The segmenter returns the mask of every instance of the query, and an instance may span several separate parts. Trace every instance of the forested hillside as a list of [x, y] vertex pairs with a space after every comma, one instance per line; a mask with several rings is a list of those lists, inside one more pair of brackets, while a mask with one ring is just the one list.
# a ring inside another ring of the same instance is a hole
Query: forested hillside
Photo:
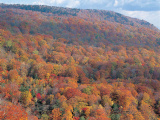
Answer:
[[30, 120], [35, 120], [39, 119], [44, 120], [160, 120], [160, 31], [148, 22], [124, 16], [118, 13], [110, 11], [74, 9], [33, 5], [10, 5], [0, 4], [0, 119], [15, 120], [27, 119]]

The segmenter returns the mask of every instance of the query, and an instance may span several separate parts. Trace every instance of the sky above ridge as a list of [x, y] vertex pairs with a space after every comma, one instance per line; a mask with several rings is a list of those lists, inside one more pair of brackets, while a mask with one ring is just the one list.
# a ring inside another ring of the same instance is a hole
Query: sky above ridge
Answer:
[[106, 10], [110, 10], [124, 14], [124, 15], [145, 20], [156, 26], [156, 27], [160, 29], [160, 0], [0, 0], [0, 3], [13, 4], [27, 4], [46, 5], [52, 6], [67, 7], [71, 8], [90, 9], [95, 9]]

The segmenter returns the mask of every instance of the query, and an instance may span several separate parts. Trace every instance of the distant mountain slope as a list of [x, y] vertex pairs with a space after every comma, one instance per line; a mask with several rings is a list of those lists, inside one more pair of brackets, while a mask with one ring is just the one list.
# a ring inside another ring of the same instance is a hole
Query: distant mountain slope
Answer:
[[87, 18], [99, 20], [101, 21], [105, 20], [113, 22], [115, 22], [128, 25], [139, 27], [146, 27], [151, 29], [158, 30], [157, 28], [148, 22], [147, 21], [131, 18], [118, 13], [112, 11], [100, 10], [93, 10], [87, 9], [89, 10], [75, 9], [59, 7], [54, 7], [42, 5], [18, 5], [20, 4], [14, 5], [0, 4], [0, 7], [5, 8], [12, 8], [28, 10], [37, 11], [41, 12], [50, 13], [58, 15], [63, 15], [68, 16], [68, 15], [81, 17], [82, 18]]
[[33, 5], [12, 5], [0, 4], [1, 9], [0, 10], [1, 17], [0, 22], [0, 27], [8, 30], [12, 33], [33, 34], [33, 35], [37, 33], [49, 35], [53, 36], [55, 39], [62, 38], [67, 39], [68, 43], [72, 43], [76, 44], [82, 42], [82, 43], [86, 42], [91, 45], [97, 46], [102, 43], [105, 45], [111, 45], [109, 44], [118, 45], [122, 45], [124, 44], [132, 46], [133, 45], [144, 46], [146, 45], [153, 48], [159, 44], [160, 33], [158, 29], [149, 23], [145, 21], [140, 20], [131, 18], [114, 12], [101, 10], [85, 10], [75, 9], [56, 7], [45, 6]]

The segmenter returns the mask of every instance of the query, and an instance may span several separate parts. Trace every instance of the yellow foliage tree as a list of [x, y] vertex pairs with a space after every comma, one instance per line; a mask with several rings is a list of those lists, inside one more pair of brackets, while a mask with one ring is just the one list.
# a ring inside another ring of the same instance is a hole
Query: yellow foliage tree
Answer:
[[24, 91], [26, 92], [22, 92], [21, 95], [21, 100], [25, 106], [29, 106], [27, 105], [31, 104], [32, 100], [30, 99], [32, 99], [32, 95], [30, 91]]
[[51, 120], [60, 120], [61, 118], [62, 113], [61, 112], [59, 108], [56, 108], [52, 110], [52, 114], [49, 116], [53, 119]]
[[72, 116], [73, 108], [70, 104], [70, 107], [69, 105], [67, 109], [66, 107], [65, 113], [62, 118], [62, 120], [73, 120], [73, 114]]

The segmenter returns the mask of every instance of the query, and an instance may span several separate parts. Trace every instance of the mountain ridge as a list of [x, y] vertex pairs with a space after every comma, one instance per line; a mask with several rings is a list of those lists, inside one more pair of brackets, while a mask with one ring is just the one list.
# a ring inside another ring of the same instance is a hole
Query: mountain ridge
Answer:
[[[20, 9], [36, 11], [43, 12], [51, 13], [56, 14], [60, 14], [58, 15], [64, 14], [68, 15], [82, 17], [78, 15], [80, 10], [83, 14], [86, 10], [87, 11], [91, 14], [92, 14], [98, 13], [98, 15], [102, 15], [105, 16], [101, 18], [101, 20], [105, 20], [109, 21], [114, 22], [125, 24], [124, 22], [130, 22], [126, 24], [129, 25], [134, 26], [135, 23], [135, 26], [140, 27], [138, 26], [143, 27], [143, 26], [149, 28], [150, 28], [154, 30], [160, 30], [157, 28], [152, 24], [144, 20], [142, 20], [135, 18], [129, 17], [119, 13], [112, 11], [105, 10], [89, 9], [82, 9], [72, 8], [58, 7], [54, 6], [40, 5], [28, 5], [12, 4], [5, 4], [1, 3], [0, 6], [0, 7], [5, 8], [11, 8]], [[116, 19], [123, 19], [123, 21], [119, 21]], [[114, 19], [112, 18], [111, 20], [111, 17], [114, 17]], [[63, 13], [60, 13], [61, 12]]]
[[62, 38], [67, 39], [68, 42], [76, 44], [82, 42], [82, 43], [86, 42], [90, 45], [98, 46], [101, 42], [107, 46], [111, 44], [114, 45], [127, 45], [131, 46], [135, 45], [140, 46], [148, 46], [154, 48], [159, 45], [160, 31], [152, 25], [150, 23], [136, 19], [133, 19], [129, 17], [125, 17], [125, 16], [111, 11], [99, 10], [85, 10], [66, 8], [35, 5], [12, 5], [0, 4], [1, 12], [1, 17], [0, 24], [1, 28], [6, 29], [15, 34], [19, 33], [26, 34], [30, 34], [34, 35], [36, 33], [44, 34], [53, 36], [53, 38], [57, 39]]

